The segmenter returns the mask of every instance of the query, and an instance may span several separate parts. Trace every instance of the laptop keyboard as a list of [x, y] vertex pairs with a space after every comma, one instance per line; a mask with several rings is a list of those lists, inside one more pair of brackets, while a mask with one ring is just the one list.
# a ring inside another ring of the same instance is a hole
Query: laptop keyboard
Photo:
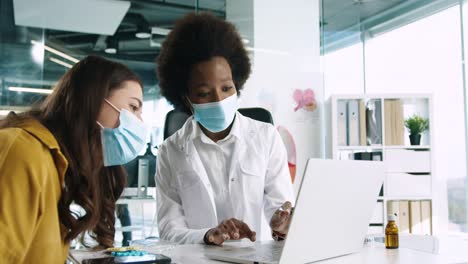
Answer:
[[259, 262], [279, 262], [279, 261], [284, 244], [285, 243], [273, 243], [269, 244], [262, 244], [256, 245], [254, 246], [255, 250], [256, 251], [245, 255], [242, 255], [241, 258], [246, 259], [250, 259]]

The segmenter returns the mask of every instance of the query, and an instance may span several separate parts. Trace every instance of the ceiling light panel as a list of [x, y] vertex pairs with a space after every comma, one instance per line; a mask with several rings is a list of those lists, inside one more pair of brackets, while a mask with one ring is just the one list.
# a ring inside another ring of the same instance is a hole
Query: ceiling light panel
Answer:
[[127, 12], [130, 6], [130, 2], [126, 1], [103, 0], [13, 0], [15, 24], [21, 26], [35, 27], [76, 32], [80, 32], [93, 34], [112, 35], [115, 33], [123, 18]]

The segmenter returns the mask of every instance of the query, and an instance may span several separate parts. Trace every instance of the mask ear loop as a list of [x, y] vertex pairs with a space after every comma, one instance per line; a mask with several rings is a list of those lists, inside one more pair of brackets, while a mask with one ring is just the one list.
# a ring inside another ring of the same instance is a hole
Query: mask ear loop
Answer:
[[[122, 111], [120, 110], [116, 107], [116, 106], [106, 99], [103, 100], [108, 104], [115, 110], [119, 113]], [[101, 128], [102, 129], [106, 128], [99, 122], [97, 120], [96, 122]]]
[[101, 129], [104, 129], [104, 127], [100, 122], [96, 121], [96, 122], [98, 125], [98, 127], [99, 125]]
[[121, 110], [119, 110], [116, 106], [106, 99], [103, 100], [107, 103], [114, 109], [118, 112], [119, 112], [120, 114]]
[[185, 99], [186, 103], [189, 107], [190, 112], [191, 110], [192, 115], [194, 115], [194, 112], [192, 104], [186, 95], [183, 97]]

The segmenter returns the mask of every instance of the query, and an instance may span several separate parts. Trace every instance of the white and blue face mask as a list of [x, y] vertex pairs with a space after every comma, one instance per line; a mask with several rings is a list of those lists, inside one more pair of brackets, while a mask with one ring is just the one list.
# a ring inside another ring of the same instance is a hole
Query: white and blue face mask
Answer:
[[119, 112], [119, 119], [120, 125], [116, 128], [104, 128], [98, 121], [97, 123], [102, 128], [101, 133], [101, 137], [103, 153], [103, 158], [104, 166], [108, 167], [109, 166], [122, 165], [127, 163], [136, 158], [138, 155], [146, 145], [147, 128], [144, 123], [133, 114], [124, 108], [120, 110], [106, 99], [105, 102], [109, 104], [114, 109]]
[[230, 126], [233, 121], [235, 114], [238, 109], [238, 103], [237, 92], [221, 101], [217, 102], [208, 103], [202, 104], [192, 104], [194, 111], [194, 119], [198, 122], [204, 127], [210, 131], [214, 133], [220, 132], [226, 129]]

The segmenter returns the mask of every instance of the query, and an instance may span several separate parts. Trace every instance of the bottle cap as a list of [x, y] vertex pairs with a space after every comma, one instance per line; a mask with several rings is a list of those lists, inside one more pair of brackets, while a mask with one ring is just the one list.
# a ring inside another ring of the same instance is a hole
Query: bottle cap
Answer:
[[388, 215], [388, 221], [396, 221], [396, 216], [392, 214], [393, 215]]

